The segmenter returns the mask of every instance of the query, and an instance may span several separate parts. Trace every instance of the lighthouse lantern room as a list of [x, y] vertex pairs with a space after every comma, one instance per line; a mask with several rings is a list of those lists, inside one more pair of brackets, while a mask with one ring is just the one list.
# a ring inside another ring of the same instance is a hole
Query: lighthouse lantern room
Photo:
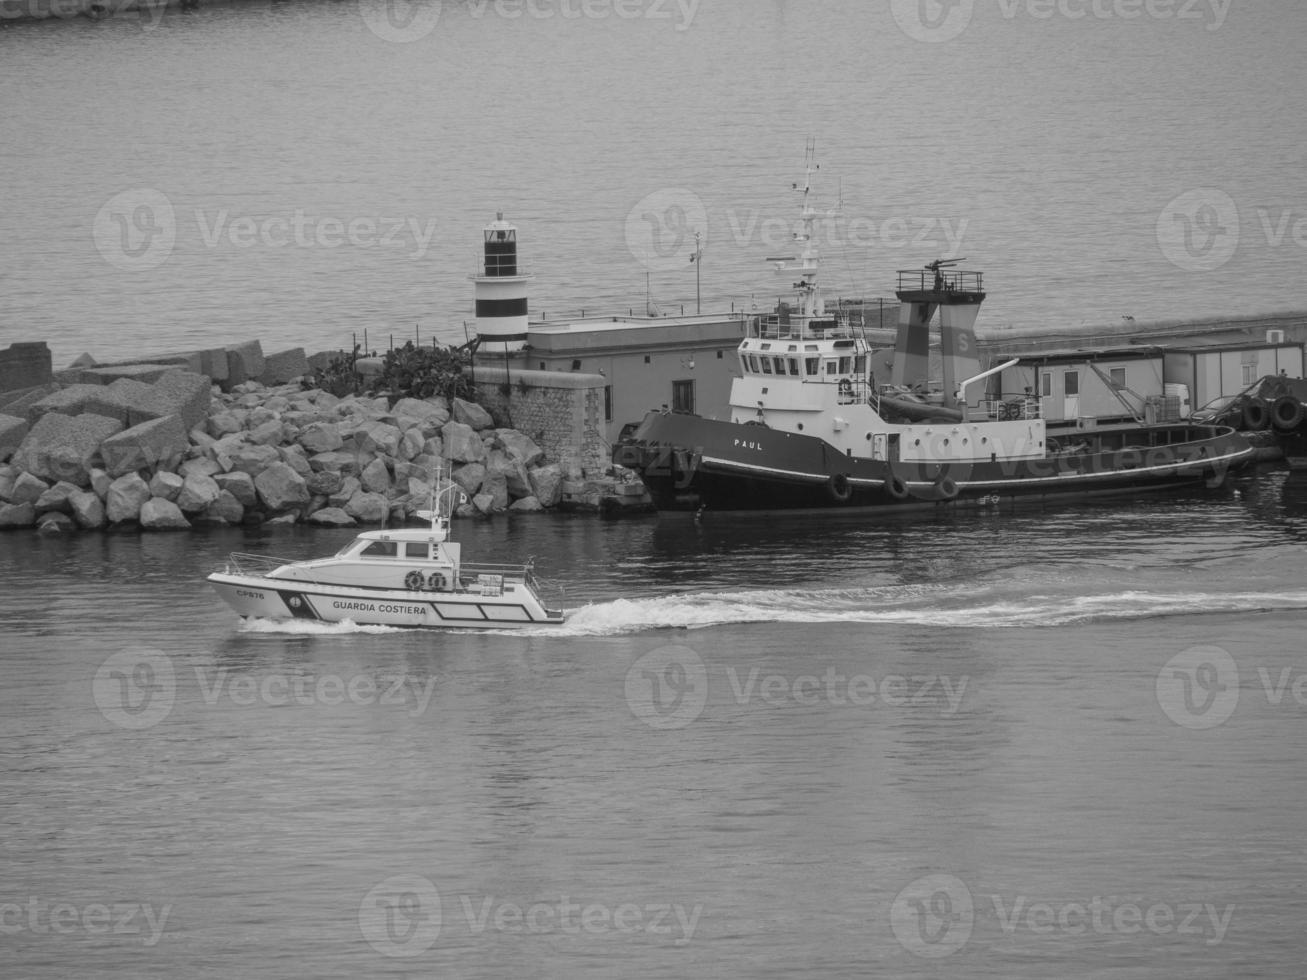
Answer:
[[484, 272], [471, 277], [475, 284], [475, 311], [476, 331], [484, 349], [485, 344], [502, 345], [505, 353], [521, 350], [527, 338], [528, 320], [528, 303], [527, 284], [533, 277], [519, 272], [516, 226], [506, 222], [501, 211], [496, 220], [484, 228]]

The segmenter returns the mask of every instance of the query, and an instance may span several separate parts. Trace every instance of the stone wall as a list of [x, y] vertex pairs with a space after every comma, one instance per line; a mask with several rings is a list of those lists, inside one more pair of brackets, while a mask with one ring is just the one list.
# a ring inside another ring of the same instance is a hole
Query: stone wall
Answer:
[[490, 411], [498, 425], [517, 429], [531, 438], [545, 453], [547, 458], [567, 464], [574, 463], [587, 473], [606, 471], [609, 465], [610, 449], [605, 437], [604, 392], [607, 381], [602, 375], [524, 370], [507, 371], [503, 368], [478, 365], [475, 370], [476, 401]]

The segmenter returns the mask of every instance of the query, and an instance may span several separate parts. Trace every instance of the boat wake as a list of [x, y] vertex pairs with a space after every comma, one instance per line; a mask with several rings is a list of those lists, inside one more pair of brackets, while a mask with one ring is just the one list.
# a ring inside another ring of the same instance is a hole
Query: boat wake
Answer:
[[237, 628], [238, 633], [248, 634], [293, 635], [318, 636], [341, 636], [357, 634], [382, 634], [410, 632], [404, 628], [382, 625], [359, 625], [349, 620], [333, 623], [302, 619], [276, 620], [251, 618], [243, 620]]
[[821, 624], [854, 623], [931, 626], [945, 628], [1032, 628], [1066, 626], [1096, 621], [1145, 619], [1182, 615], [1307, 609], [1307, 591], [1285, 592], [1168, 593], [1138, 589], [1090, 595], [1066, 594], [1003, 595], [999, 589], [961, 589], [954, 586], [896, 587], [854, 590], [806, 590], [686, 594], [646, 599], [622, 599], [571, 609], [563, 626], [516, 632], [552, 636], [607, 636], [670, 628], [698, 629], [732, 624], [767, 623]]

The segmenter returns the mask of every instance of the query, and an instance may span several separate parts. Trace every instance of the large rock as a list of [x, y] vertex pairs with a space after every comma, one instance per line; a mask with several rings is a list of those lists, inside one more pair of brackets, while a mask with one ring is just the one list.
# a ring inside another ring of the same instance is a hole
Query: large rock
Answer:
[[65, 533], [76, 530], [76, 524], [70, 516], [61, 512], [53, 511], [39, 516], [36, 525], [39, 534], [56, 534]]
[[307, 480], [313, 473], [312, 465], [304, 454], [302, 448], [298, 446], [278, 446], [279, 458]]
[[227, 349], [227, 374], [224, 390], [230, 390], [236, 386], [258, 378], [263, 374], [265, 367], [265, 360], [260, 342], [256, 340]]
[[420, 429], [415, 427], [405, 430], [398, 448], [398, 455], [401, 460], [410, 461], [423, 453], [426, 441]]
[[516, 501], [510, 505], [509, 510], [515, 512], [523, 512], [532, 513], [542, 511], [544, 508], [536, 497], [532, 496], [526, 496]]
[[323, 471], [314, 473], [305, 480], [310, 493], [316, 496], [329, 496], [339, 491], [344, 483], [344, 477], [338, 472]]
[[561, 498], [561, 490], [564, 476], [562, 468], [556, 463], [529, 470], [530, 481], [533, 489], [533, 494], [544, 507], [555, 507]]
[[541, 461], [544, 456], [543, 450], [530, 438], [516, 429], [498, 429], [496, 433], [496, 437], [508, 455], [518, 460], [526, 467], [532, 467]]
[[490, 452], [487, 459], [486, 466], [488, 476], [500, 477], [505, 480], [508, 492], [514, 499], [532, 495], [532, 488], [526, 466], [521, 460], [510, 456], [505, 450], [495, 449]]
[[203, 457], [185, 460], [179, 467], [177, 472], [184, 479], [192, 475], [198, 474], [208, 476], [216, 476], [224, 473], [222, 467], [213, 459]]
[[309, 460], [311, 468], [316, 472], [330, 472], [339, 473], [345, 476], [357, 475], [361, 470], [359, 458], [355, 453], [330, 451], [316, 454]]
[[176, 500], [177, 507], [184, 513], [198, 513], [203, 511], [218, 498], [222, 491], [214, 478], [200, 474], [194, 474], [186, 478]]
[[205, 424], [208, 433], [216, 439], [229, 435], [242, 432], [245, 428], [244, 424], [243, 413], [228, 410], [215, 413], [208, 417]]
[[237, 470], [246, 473], [255, 478], [268, 467], [275, 465], [284, 465], [276, 448], [269, 446], [245, 446], [230, 455], [231, 470]]
[[34, 525], [36, 518], [35, 505], [31, 502], [16, 504], [0, 504], [0, 528], [28, 528]]
[[35, 503], [35, 508], [38, 514], [54, 511], [65, 513], [71, 513], [70, 498], [72, 494], [82, 492], [80, 488], [65, 481], [60, 481], [42, 493]]
[[317, 422], [306, 426], [300, 431], [297, 442], [312, 454], [318, 454], [332, 452], [340, 449], [344, 443], [338, 427], [335, 423], [325, 422]]
[[20, 472], [13, 482], [7, 496], [10, 503], [19, 504], [29, 503], [36, 504], [51, 487], [47, 482], [27, 472]]
[[285, 433], [283, 423], [278, 419], [270, 419], [250, 430], [246, 438], [251, 443], [255, 445], [278, 446], [283, 442]]
[[148, 485], [137, 473], [133, 472], [115, 479], [109, 487], [106, 499], [106, 515], [109, 522], [115, 524], [137, 520], [144, 504], [152, 498]]
[[230, 491], [223, 490], [217, 499], [210, 504], [204, 511], [202, 516], [205, 521], [216, 523], [239, 524], [243, 521], [245, 509], [241, 501], [236, 498]]
[[352, 526], [357, 522], [345, 510], [335, 507], [325, 507], [313, 513], [308, 519], [308, 523], [316, 525], [335, 527]]
[[122, 422], [101, 415], [89, 414], [72, 417], [52, 411], [41, 417], [32, 427], [13, 457], [13, 463], [20, 469], [46, 480], [66, 480], [79, 486], [88, 486], [93, 461], [102, 442], [123, 429]]
[[310, 371], [304, 348], [294, 348], [266, 355], [263, 369], [258, 379], [266, 385], [278, 385], [308, 375]]
[[389, 502], [384, 495], [366, 492], [359, 490], [344, 507], [345, 513], [363, 523], [373, 524], [382, 522], [389, 514]]
[[177, 505], [170, 501], [152, 496], [142, 506], [139, 513], [139, 521], [142, 528], [149, 530], [177, 530], [188, 529], [191, 525]]
[[94, 492], [86, 490], [79, 490], [75, 493], [70, 495], [69, 500], [72, 515], [77, 524], [84, 529], [97, 529], [103, 527], [106, 522], [106, 513], [103, 501]]
[[0, 462], [3, 462], [11, 457], [21, 444], [29, 429], [29, 423], [23, 418], [5, 414], [0, 414]]
[[107, 439], [100, 445], [100, 452], [107, 471], [113, 478], [139, 469], [153, 469], [171, 457], [185, 452], [189, 446], [186, 430], [180, 415], [169, 415], [138, 424]]
[[[450, 420], [450, 412], [443, 398], [428, 400], [407, 398], [397, 401], [390, 413], [402, 422], [406, 421], [424, 429], [436, 430]], [[401, 428], [408, 429], [409, 425], [401, 424]]]
[[493, 428], [494, 422], [489, 412], [478, 404], [454, 397], [452, 401], [452, 417], [454, 421], [465, 424], [478, 431]]
[[470, 497], [478, 493], [486, 477], [487, 471], [485, 466], [479, 463], [471, 463], [452, 471], [452, 479], [460, 488], [464, 492]]
[[220, 490], [229, 493], [244, 507], [254, 506], [258, 502], [257, 491], [253, 479], [249, 474], [242, 471], [233, 471], [228, 473], [216, 474], [212, 477]]
[[152, 476], [148, 483], [152, 496], [175, 502], [184, 486], [185, 478], [177, 474], [164, 471], [159, 471]]
[[354, 432], [354, 441], [360, 452], [392, 456], [396, 455], [402, 434], [398, 427], [382, 422], [373, 420], [362, 423]]
[[8, 502], [14, 485], [21, 472], [14, 467], [4, 465], [0, 465], [0, 502]]
[[502, 474], [487, 474], [486, 478], [482, 483], [478, 497], [490, 496], [492, 500], [492, 510], [497, 512], [507, 509], [510, 499], [506, 480]]
[[303, 477], [284, 462], [279, 461], [270, 465], [255, 477], [255, 486], [259, 496], [265, 507], [271, 511], [281, 511], [300, 507], [310, 502], [310, 495]]
[[359, 480], [352, 476], [345, 476], [339, 490], [327, 495], [328, 506], [340, 508], [344, 508], [362, 489]]
[[363, 469], [360, 478], [363, 489], [368, 492], [384, 494], [388, 493], [391, 487], [391, 479], [389, 471], [383, 460], [378, 458], [373, 460]]
[[486, 455], [484, 443], [473, 427], [463, 422], [452, 421], [445, 424], [442, 429], [442, 455], [445, 459], [460, 463], [475, 463], [484, 460]]

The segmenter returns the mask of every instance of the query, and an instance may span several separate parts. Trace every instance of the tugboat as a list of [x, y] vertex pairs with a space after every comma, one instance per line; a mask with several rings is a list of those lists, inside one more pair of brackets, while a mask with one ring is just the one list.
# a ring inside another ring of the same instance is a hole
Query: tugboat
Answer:
[[[221, 598], [244, 618], [297, 619], [335, 623], [347, 620], [356, 624], [453, 629], [501, 629], [563, 624], [564, 612], [546, 608], [530, 562], [518, 565], [474, 564], [462, 561], [461, 545], [449, 540], [449, 517], [440, 515], [434, 499], [432, 509], [417, 514], [431, 524], [426, 528], [379, 529], [363, 532], [332, 557], [302, 562], [233, 552], [225, 568], [207, 577]], [[441, 494], [458, 492], [453, 485]]]
[[[997, 377], [1018, 358], [982, 371], [973, 328], [985, 295], [982, 272], [958, 269], [961, 259], [935, 260], [923, 268], [898, 272], [899, 327], [888, 378], [876, 378], [872, 345], [841, 311], [827, 312], [817, 285], [819, 257], [813, 234], [817, 214], [810, 201], [813, 166], [810, 147], [797, 245], [796, 264], [777, 267], [798, 273], [795, 302], [751, 319], [738, 352], [741, 374], [732, 384], [729, 421], [664, 410], [649, 413], [627, 440], [614, 448], [614, 461], [638, 471], [660, 510], [720, 511], [807, 508], [863, 508], [886, 509], [982, 507], [1133, 492], [1187, 484], [1220, 486], [1229, 472], [1253, 460], [1254, 448], [1230, 426], [1194, 423], [1105, 426], [1049, 435], [1036, 396], [1000, 392]], [[929, 378], [931, 323], [938, 312], [942, 385]]]

